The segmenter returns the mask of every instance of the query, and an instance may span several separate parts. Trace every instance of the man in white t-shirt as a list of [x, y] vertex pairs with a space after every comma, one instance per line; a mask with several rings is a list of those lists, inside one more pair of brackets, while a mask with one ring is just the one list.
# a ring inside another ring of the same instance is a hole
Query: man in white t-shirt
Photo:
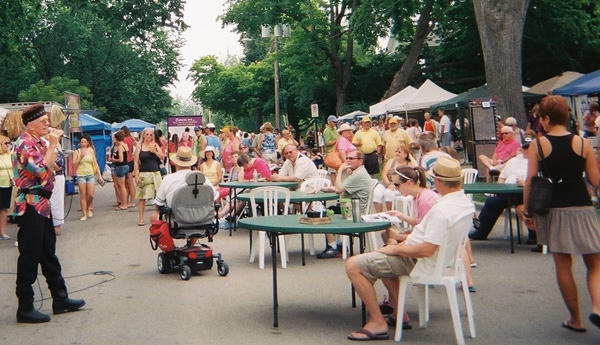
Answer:
[[346, 264], [346, 272], [356, 291], [365, 305], [370, 318], [363, 328], [348, 335], [349, 340], [388, 340], [388, 323], [392, 323], [397, 315], [392, 315], [386, 320], [380, 310], [374, 286], [376, 280], [380, 278], [390, 293], [390, 303], [395, 306], [398, 299], [399, 276], [406, 275], [417, 277], [431, 274], [434, 270], [440, 245], [447, 245], [446, 265], [452, 265], [453, 257], [462, 240], [466, 237], [475, 207], [462, 190], [462, 178], [460, 163], [452, 158], [440, 157], [428, 173], [434, 177], [436, 188], [442, 196], [414, 229], [404, 242], [394, 245], [389, 245], [372, 252], [350, 257]]
[[287, 160], [283, 163], [282, 167], [278, 173], [271, 176], [271, 181], [290, 181], [301, 182], [307, 179], [319, 177], [317, 169], [311, 159], [300, 153], [295, 145], [286, 145], [282, 151], [282, 155]]
[[[182, 145], [170, 159], [171, 163], [176, 167], [176, 172], [169, 174], [164, 177], [158, 190], [157, 191], [154, 203], [156, 210], [150, 217], [151, 222], [159, 218], [159, 208], [165, 206], [170, 206], [175, 192], [180, 187], [186, 185], [185, 179], [187, 174], [191, 171], [191, 167], [197, 162], [197, 156], [192, 154], [192, 150], [188, 147]], [[212, 187], [214, 200], [219, 199], [219, 193], [215, 190], [210, 181], [206, 180], [204, 184]]]
[[449, 116], [445, 114], [444, 108], [438, 108], [437, 111], [438, 115], [440, 118], [440, 125], [441, 145], [442, 147], [451, 146], [452, 142], [451, 123]]

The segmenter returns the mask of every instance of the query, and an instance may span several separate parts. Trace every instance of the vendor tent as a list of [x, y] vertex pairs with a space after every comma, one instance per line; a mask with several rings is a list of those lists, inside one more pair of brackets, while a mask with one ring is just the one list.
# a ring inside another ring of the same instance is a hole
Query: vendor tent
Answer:
[[396, 107], [389, 107], [387, 111], [396, 112], [405, 112], [428, 108], [432, 105], [449, 99], [456, 96], [456, 94], [447, 91], [436, 85], [435, 83], [428, 79], [421, 86], [405, 103]]
[[80, 123], [83, 133], [92, 133], [97, 134], [94, 132], [100, 132], [104, 134], [108, 133], [110, 136], [112, 129], [109, 123], [103, 121], [96, 118], [89, 114], [85, 113], [81, 113], [79, 117], [80, 119]]
[[373, 116], [385, 114], [391, 109], [399, 107], [404, 105], [408, 99], [410, 99], [417, 91], [417, 89], [411, 86], [407, 86], [407, 87], [388, 98], [380, 102], [369, 107], [369, 116]]
[[[449, 99], [442, 102], [431, 105], [431, 110], [434, 111], [442, 106], [446, 110], [464, 109], [468, 108], [470, 100], [478, 99], [488, 97], [492, 98], [489, 93], [487, 84], [486, 84], [479, 87], [469, 90]], [[543, 95], [531, 93], [527, 91], [528, 92], [523, 92], [523, 96], [524, 102], [536, 102], [540, 100], [543, 96]]]
[[558, 95], [569, 96], [586, 95], [600, 93], [600, 70], [584, 75], [577, 79], [560, 87], [553, 90], [552, 93]]
[[126, 126], [129, 128], [130, 132], [140, 132], [144, 129], [148, 127], [152, 128], [153, 130], [156, 126], [155, 125], [144, 121], [139, 119], [130, 119], [123, 122], [116, 124], [112, 124], [112, 129], [115, 131], [119, 130], [122, 126]]
[[349, 122], [351, 122], [357, 120], [359, 116], [360, 117], [366, 115], [368, 115], [369, 114], [363, 111], [357, 110], [339, 117], [338, 116], [338, 121]]
[[556, 76], [548, 79], [547, 79], [538, 83], [534, 85], [527, 91], [531, 93], [540, 94], [546, 95], [551, 93], [555, 89], [563, 86], [583, 76], [583, 74], [576, 72], [566, 71]]

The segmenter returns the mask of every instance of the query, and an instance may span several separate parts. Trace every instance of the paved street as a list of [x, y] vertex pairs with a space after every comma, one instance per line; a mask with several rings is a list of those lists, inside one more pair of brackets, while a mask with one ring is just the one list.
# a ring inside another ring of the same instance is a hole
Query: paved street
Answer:
[[[350, 287], [341, 259], [319, 260], [307, 255], [307, 266], [300, 266], [300, 236], [289, 236], [290, 260], [287, 270], [279, 269], [279, 329], [272, 328], [271, 262], [267, 257], [267, 269], [259, 270], [257, 264], [248, 264], [248, 232], [241, 228], [229, 238], [228, 232], [220, 232], [211, 245], [216, 252], [221, 252], [231, 270], [227, 277], [220, 277], [214, 268], [194, 276], [188, 281], [182, 281], [177, 273], [162, 275], [156, 269], [156, 252], [151, 250], [148, 239], [148, 226], [137, 227], [137, 210], [115, 212], [111, 206], [114, 201], [112, 184], [97, 188], [94, 217], [85, 221], [79, 221], [78, 196], [73, 197], [73, 205], [56, 247], [72, 298], [85, 298], [87, 304], [80, 312], [52, 316], [52, 322], [38, 325], [17, 324], [15, 317], [17, 303], [14, 291], [17, 251], [14, 245], [16, 225], [9, 225], [8, 233], [13, 241], [0, 241], [0, 344], [200, 344], [351, 344], [345, 337], [352, 330], [361, 328], [360, 308], [350, 308]], [[477, 267], [473, 272], [477, 292], [473, 295], [477, 338], [469, 339], [466, 314], [461, 312], [467, 344], [599, 344], [600, 330], [587, 321], [590, 301], [585, 288], [585, 271], [580, 257], [575, 266], [588, 333], [578, 334], [559, 327], [568, 315], [557, 288], [551, 257], [530, 252], [530, 246], [516, 245], [516, 254], [510, 254], [508, 241], [503, 238], [501, 218], [489, 241], [472, 243]], [[403, 342], [410, 344], [454, 344], [454, 335], [444, 288], [435, 288], [431, 290], [431, 323], [427, 329], [418, 329], [416, 290], [410, 289], [407, 305], [414, 329], [404, 333]], [[44, 279], [36, 285], [36, 307], [46, 313], [51, 313], [51, 301]], [[317, 248], [322, 248], [322, 237], [316, 236]], [[381, 299], [384, 287], [377, 283]], [[71, 198], [66, 196], [67, 210]], [[378, 342], [392, 344], [393, 340]], [[147, 207], [147, 216], [153, 207]]]

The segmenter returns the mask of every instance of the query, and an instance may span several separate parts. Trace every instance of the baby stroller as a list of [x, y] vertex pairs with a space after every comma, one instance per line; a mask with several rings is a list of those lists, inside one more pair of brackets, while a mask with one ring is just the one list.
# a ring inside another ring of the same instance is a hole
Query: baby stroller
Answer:
[[[193, 272], [211, 269], [213, 265], [213, 258], [217, 263], [217, 271], [220, 276], [227, 276], [230, 267], [222, 260], [220, 253], [213, 254], [212, 248], [205, 244], [197, 243], [198, 239], [208, 238], [208, 242], [213, 242], [213, 236], [217, 233], [219, 228], [217, 212], [220, 205], [214, 203], [212, 186], [204, 185], [205, 177], [201, 172], [191, 171], [186, 176], [186, 185], [177, 188], [173, 196], [171, 207], [163, 207], [159, 209], [160, 219], [152, 224], [150, 228], [151, 249], [156, 250], [160, 247], [162, 252], [158, 254], [157, 262], [158, 270], [162, 275], [176, 270], [180, 271], [181, 280], [189, 280]], [[187, 239], [184, 247], [176, 247], [172, 239]]]

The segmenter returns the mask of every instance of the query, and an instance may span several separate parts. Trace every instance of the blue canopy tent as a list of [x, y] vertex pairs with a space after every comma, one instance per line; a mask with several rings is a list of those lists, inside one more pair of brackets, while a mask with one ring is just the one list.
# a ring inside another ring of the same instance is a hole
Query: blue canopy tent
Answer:
[[558, 95], [569, 96], [573, 96], [595, 94], [600, 93], [600, 70], [584, 75], [577, 79], [571, 82], [553, 90], [552, 93]]
[[126, 126], [129, 128], [130, 132], [140, 132], [145, 128], [149, 127], [155, 129], [155, 125], [144, 121], [139, 119], [130, 119], [123, 122], [117, 124], [113, 124], [112, 126], [112, 130], [115, 131], [119, 131], [122, 126]]
[[[111, 137], [112, 129], [110, 124], [94, 117], [86, 113], [81, 112], [80, 115], [80, 123], [82, 132], [90, 135], [94, 144], [96, 157], [99, 167], [103, 171], [106, 164], [106, 149], [112, 146], [112, 141]], [[74, 138], [74, 146], [78, 147], [79, 138]]]

